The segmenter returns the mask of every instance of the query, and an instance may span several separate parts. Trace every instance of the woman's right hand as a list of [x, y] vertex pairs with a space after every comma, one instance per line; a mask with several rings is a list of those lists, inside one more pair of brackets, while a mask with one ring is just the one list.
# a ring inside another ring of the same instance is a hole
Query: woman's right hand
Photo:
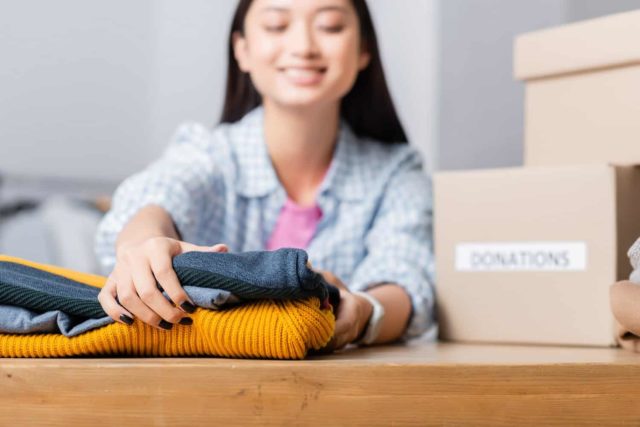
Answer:
[[[193, 251], [210, 252], [229, 252], [225, 244], [217, 244], [211, 247], [195, 245], [167, 237], [154, 237], [135, 244], [123, 245], [118, 248], [116, 264], [99, 294], [98, 299], [106, 313], [116, 321], [130, 325], [137, 318], [157, 328], [167, 330], [172, 328], [175, 323], [189, 325], [193, 322], [186, 314], [195, 312], [195, 306], [181, 286], [172, 265], [172, 258], [180, 254]], [[162, 291], [157, 286], [157, 282], [170, 297], [171, 303], [162, 295]]]

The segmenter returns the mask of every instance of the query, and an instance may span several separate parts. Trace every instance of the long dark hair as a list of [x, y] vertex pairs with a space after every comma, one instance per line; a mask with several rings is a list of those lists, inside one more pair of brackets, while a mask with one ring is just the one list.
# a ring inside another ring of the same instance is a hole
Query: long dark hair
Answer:
[[[359, 18], [362, 44], [370, 55], [370, 61], [367, 67], [360, 72], [351, 90], [341, 101], [341, 115], [351, 127], [355, 134], [362, 137], [369, 137], [386, 143], [407, 142], [404, 130], [399, 120], [388, 89], [380, 57], [377, 39], [369, 10], [364, 0], [351, 0]], [[244, 35], [244, 21], [249, 8], [253, 0], [240, 0], [234, 15], [229, 37], [227, 82], [225, 99], [221, 122], [226, 123], [236, 122], [251, 110], [261, 104], [261, 97], [251, 81], [249, 74], [241, 71], [233, 53], [233, 36], [236, 31]]]

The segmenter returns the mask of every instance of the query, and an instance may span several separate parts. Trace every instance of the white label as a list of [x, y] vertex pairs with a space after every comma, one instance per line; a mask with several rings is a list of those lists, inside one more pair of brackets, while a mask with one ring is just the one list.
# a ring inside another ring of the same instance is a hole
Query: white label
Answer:
[[455, 266], [457, 271], [581, 271], [586, 270], [587, 262], [587, 246], [585, 242], [575, 242], [570, 242], [477, 242], [461, 243], [456, 245]]

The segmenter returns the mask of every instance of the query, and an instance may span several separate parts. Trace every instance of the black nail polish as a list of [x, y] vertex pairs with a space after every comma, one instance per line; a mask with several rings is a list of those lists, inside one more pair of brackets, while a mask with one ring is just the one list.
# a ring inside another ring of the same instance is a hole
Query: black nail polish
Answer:
[[121, 314], [120, 319], [121, 320], [128, 325], [132, 325], [134, 321], [134, 319], [129, 316], [125, 314]]
[[184, 317], [178, 322], [182, 325], [192, 325], [193, 323], [193, 319], [189, 317]]
[[163, 319], [159, 323], [159, 327], [160, 327], [166, 330], [171, 330], [173, 326], [173, 324]]
[[179, 306], [188, 313], [194, 313], [196, 309], [196, 307], [188, 301], [185, 301]]

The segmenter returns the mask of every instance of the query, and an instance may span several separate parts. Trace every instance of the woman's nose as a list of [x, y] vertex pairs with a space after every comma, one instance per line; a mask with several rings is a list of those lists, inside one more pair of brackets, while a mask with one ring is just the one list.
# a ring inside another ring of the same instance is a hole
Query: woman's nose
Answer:
[[318, 56], [319, 53], [311, 26], [304, 23], [298, 23], [292, 30], [288, 41], [290, 45], [290, 51], [295, 56], [307, 58]]

